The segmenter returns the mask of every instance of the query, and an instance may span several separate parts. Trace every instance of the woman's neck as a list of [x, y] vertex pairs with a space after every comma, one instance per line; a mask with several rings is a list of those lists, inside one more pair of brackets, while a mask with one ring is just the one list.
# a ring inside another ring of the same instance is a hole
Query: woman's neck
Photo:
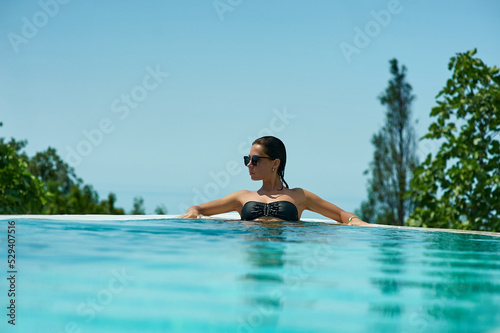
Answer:
[[274, 192], [274, 191], [282, 189], [283, 187], [282, 183], [277, 176], [275, 176], [271, 179], [267, 180], [263, 180], [262, 186], [260, 190], [258, 191], [263, 192]]

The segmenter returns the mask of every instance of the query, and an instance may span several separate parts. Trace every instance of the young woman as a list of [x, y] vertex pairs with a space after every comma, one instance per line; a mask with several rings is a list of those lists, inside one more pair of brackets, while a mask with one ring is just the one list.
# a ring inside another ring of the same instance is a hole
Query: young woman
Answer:
[[251, 179], [255, 181], [262, 181], [262, 187], [257, 191], [248, 191], [244, 190], [235, 192], [217, 200], [190, 207], [185, 214], [178, 218], [197, 218], [203, 215], [208, 216], [233, 211], [237, 211], [240, 215], [242, 220], [269, 221], [299, 221], [304, 210], [310, 210], [344, 224], [360, 226], [373, 226], [370, 224], [362, 221], [354, 214], [343, 210], [331, 203], [306, 190], [299, 188], [290, 189], [284, 178], [284, 173], [286, 162], [286, 151], [283, 142], [274, 136], [264, 136], [254, 141], [248, 156], [244, 156], [244, 163], [248, 168]]

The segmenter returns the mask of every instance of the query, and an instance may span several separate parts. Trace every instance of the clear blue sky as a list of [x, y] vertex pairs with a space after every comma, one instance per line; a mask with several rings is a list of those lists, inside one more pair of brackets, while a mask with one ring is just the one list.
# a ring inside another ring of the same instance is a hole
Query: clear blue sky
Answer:
[[[243, 165], [241, 156], [248, 151], [250, 142], [268, 129], [284, 141], [288, 152], [286, 178], [291, 187], [303, 187], [347, 210], [355, 210], [366, 196], [366, 177], [362, 175], [372, 158], [371, 137], [383, 124], [385, 110], [377, 99], [389, 81], [389, 59], [396, 58], [408, 68], [408, 79], [417, 98], [413, 106], [413, 117], [418, 120], [417, 135], [424, 135], [430, 122], [429, 115], [437, 94], [450, 75], [447, 65], [453, 54], [477, 48], [479, 56], [489, 65], [500, 65], [500, 2], [496, 1], [316, 1], [181, 0], [133, 1], [60, 0], [24, 1], [5, 0], [0, 5], [0, 120], [4, 123], [0, 136], [28, 140], [27, 153], [32, 155], [51, 146], [76, 169], [76, 174], [95, 187], [102, 197], [112, 190], [118, 197], [118, 205], [130, 210], [133, 196], [144, 196], [148, 214], [161, 202], [175, 215], [191, 204], [199, 192], [198, 199], [214, 199], [241, 189], [257, 189], [259, 184], [251, 181]], [[436, 148], [431, 144], [421, 143], [418, 151], [421, 158]], [[347, 53], [340, 47], [348, 44], [352, 47]]]

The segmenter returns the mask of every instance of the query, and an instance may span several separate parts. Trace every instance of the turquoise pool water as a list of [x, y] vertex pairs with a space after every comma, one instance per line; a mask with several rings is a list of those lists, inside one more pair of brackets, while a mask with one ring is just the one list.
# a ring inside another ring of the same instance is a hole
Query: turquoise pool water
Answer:
[[159, 219], [143, 220], [72, 221], [64, 220], [8, 219], [16, 223], [16, 326], [8, 324], [7, 243], [7, 219], [1, 220], [2, 279], [0, 285], [2, 316], [0, 327], [1, 332], [328, 332], [500, 332], [500, 237], [419, 230], [356, 227], [307, 222], [264, 223], [206, 219], [194, 220]]

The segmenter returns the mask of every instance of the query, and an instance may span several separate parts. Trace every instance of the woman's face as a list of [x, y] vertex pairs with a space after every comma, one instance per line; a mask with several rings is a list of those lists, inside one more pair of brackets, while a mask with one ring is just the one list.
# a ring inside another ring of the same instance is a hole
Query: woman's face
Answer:
[[[263, 158], [258, 160], [257, 166], [252, 165], [252, 160], [247, 165], [252, 180], [262, 180], [271, 176], [273, 173], [272, 169], [274, 168], [277, 169], [277, 162], [280, 160], [272, 160], [267, 158]], [[252, 159], [253, 156], [270, 157], [264, 153], [264, 148], [260, 145], [256, 144], [251, 147], [249, 155]]]

